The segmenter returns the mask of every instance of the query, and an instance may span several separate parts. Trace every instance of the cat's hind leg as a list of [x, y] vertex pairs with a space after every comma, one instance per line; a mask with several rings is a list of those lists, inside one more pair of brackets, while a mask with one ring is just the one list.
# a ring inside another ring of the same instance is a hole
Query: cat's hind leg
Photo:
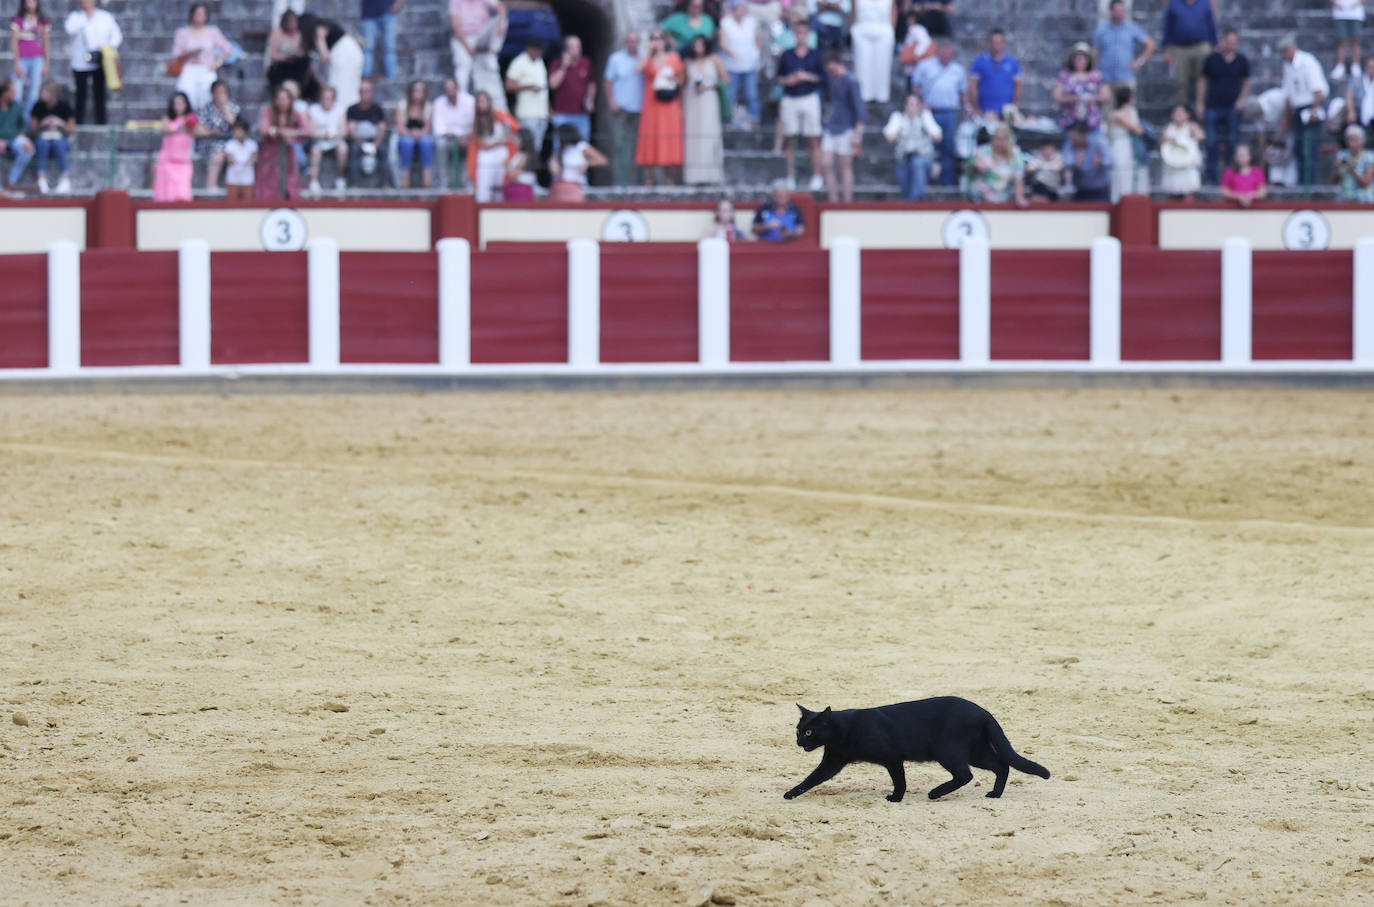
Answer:
[[895, 761], [884, 766], [890, 774], [893, 784], [893, 792], [885, 798], [892, 802], [900, 802], [903, 798], [907, 788], [903, 762]]
[[973, 755], [970, 761], [972, 766], [996, 773], [994, 788], [985, 796], [991, 798], [999, 798], [1003, 793], [1008, 777], [1010, 768], [1009, 764], [996, 755], [986, 744], [976, 747]]
[[972, 774], [967, 756], [947, 752], [941, 754], [936, 761], [953, 776], [951, 780], [935, 787], [928, 794], [929, 799], [933, 800], [950, 793], [966, 785], [972, 781]]

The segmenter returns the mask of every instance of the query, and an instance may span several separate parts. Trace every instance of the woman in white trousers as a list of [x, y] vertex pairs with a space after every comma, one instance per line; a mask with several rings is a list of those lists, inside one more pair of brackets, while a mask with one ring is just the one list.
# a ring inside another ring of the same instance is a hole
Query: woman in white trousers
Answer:
[[851, 29], [855, 75], [860, 85], [863, 101], [887, 104], [890, 99], [895, 40], [896, 8], [894, 0], [856, 0], [854, 7], [854, 20]]

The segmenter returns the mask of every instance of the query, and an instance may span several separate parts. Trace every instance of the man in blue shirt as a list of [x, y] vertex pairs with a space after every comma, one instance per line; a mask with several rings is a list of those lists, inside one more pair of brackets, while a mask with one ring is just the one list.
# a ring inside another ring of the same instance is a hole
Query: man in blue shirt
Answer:
[[1140, 68], [1154, 53], [1157, 44], [1136, 23], [1127, 19], [1125, 0], [1112, 0], [1109, 9], [1109, 21], [1099, 24], [1094, 33], [1092, 43], [1097, 59], [1097, 65], [1113, 94], [1122, 87], [1136, 88], [1136, 74]]
[[405, 0], [362, 0], [360, 22], [364, 46], [363, 76], [373, 76], [376, 57], [375, 50], [380, 32], [384, 73], [387, 79], [395, 79], [398, 71], [397, 49], [397, 18]]
[[1018, 59], [1006, 52], [1007, 41], [1004, 32], [998, 27], [989, 32], [989, 49], [975, 57], [968, 70], [968, 91], [971, 105], [980, 112], [1001, 117], [1006, 107], [1018, 105], [1021, 89], [1021, 66]]
[[1110, 201], [1113, 160], [1110, 148], [1099, 130], [1091, 131], [1085, 121], [1077, 121], [1069, 127], [1067, 139], [1063, 151], [1066, 172], [1070, 177], [1075, 188], [1074, 201], [1103, 202]]
[[788, 138], [786, 153], [786, 172], [789, 186], [795, 186], [795, 138], [800, 137], [807, 141], [812, 173], [810, 191], [819, 191], [825, 185], [820, 171], [820, 137], [822, 133], [820, 91], [824, 76], [821, 51], [812, 49], [810, 23], [801, 12], [793, 11], [792, 27], [798, 45], [780, 55], [776, 81], [784, 87], [779, 109], [779, 118], [783, 135]]
[[[823, 172], [830, 201], [853, 202], [853, 157], [857, 149], [861, 148], [866, 109], [858, 80], [851, 74], [845, 61], [837, 54], [831, 53], [826, 60], [826, 103], [821, 144]], [[838, 189], [835, 168], [837, 161], [839, 170]]]
[[605, 93], [611, 112], [612, 146], [612, 170], [615, 183], [622, 186], [639, 183], [634, 157], [637, 141], [639, 120], [644, 94], [644, 76], [637, 69], [639, 58], [639, 33], [631, 29], [625, 36], [624, 47], [610, 54], [604, 71]]
[[771, 198], [757, 209], [752, 226], [755, 236], [761, 241], [789, 242], [800, 238], [805, 232], [804, 220], [799, 209], [790, 200], [788, 184], [786, 180], [775, 180], [772, 185]]
[[942, 133], [938, 148], [940, 164], [940, 183], [945, 186], [954, 186], [956, 182], [955, 134], [961, 108], [966, 104], [967, 76], [963, 66], [955, 60], [955, 46], [950, 40], [943, 40], [939, 43], [936, 56], [925, 59], [912, 72], [912, 85], [930, 110]]
[[1163, 54], [1167, 62], [1174, 67], [1175, 85], [1174, 103], [1192, 108], [1195, 86], [1205, 60], [1218, 42], [1218, 33], [1210, 0], [1170, 0], [1164, 16], [1162, 39]]

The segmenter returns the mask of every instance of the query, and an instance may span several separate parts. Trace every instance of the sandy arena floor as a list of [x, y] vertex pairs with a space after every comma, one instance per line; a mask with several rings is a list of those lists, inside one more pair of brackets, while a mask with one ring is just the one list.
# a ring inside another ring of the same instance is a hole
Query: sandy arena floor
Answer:
[[[0, 903], [234, 903], [691, 904], [1048, 904], [1374, 902], [1374, 396], [1365, 390], [904, 390], [856, 392], [554, 393], [340, 396], [0, 396]], [[937, 803], [923, 792], [946, 777], [935, 765], [909, 765], [910, 796], [891, 805], [884, 770], [860, 765], [792, 803], [780, 796], [818, 761], [794, 746], [795, 705], [858, 707], [939, 694], [964, 694], [994, 711], [1016, 748], [1052, 769], [1050, 782], [1015, 773], [1003, 800], [985, 800], [991, 775]]]

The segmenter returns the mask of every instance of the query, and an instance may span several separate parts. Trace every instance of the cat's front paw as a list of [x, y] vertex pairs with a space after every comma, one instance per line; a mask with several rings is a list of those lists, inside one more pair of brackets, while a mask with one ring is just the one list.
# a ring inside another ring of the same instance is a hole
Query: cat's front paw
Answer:
[[893, 793], [893, 794], [886, 795], [885, 799], [892, 803], [901, 802], [904, 796], [904, 794]]
[[784, 793], [783, 798], [786, 800], [790, 800], [800, 795], [794, 790], [789, 790], [788, 792]]

